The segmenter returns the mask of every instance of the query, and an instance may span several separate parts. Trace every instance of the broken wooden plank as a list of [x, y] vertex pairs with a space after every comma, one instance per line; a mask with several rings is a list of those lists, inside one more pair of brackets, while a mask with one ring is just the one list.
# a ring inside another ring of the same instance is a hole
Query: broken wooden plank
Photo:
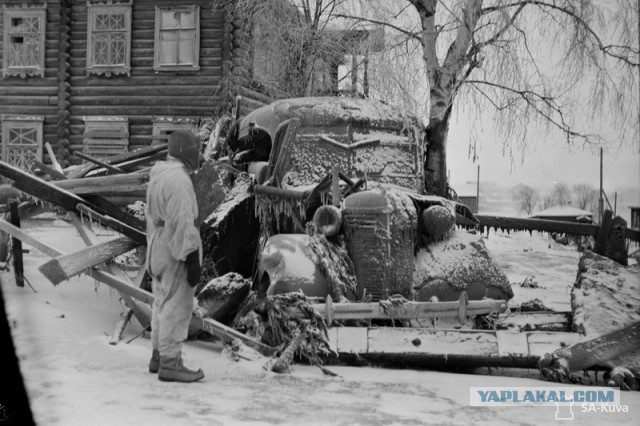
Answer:
[[57, 160], [56, 156], [49, 142], [45, 142], [45, 148], [47, 152], [49, 155], [49, 157], [54, 169], [55, 170], [60, 173], [63, 174], [63, 170], [61, 166]]
[[[17, 238], [12, 238], [12, 254], [14, 274], [17, 287], [24, 287], [24, 268], [23, 261], [22, 242]], [[12, 225], [20, 229], [20, 218], [18, 210], [18, 201], [14, 199], [9, 202], [9, 219]]]
[[77, 252], [56, 257], [45, 263], [39, 267], [39, 271], [55, 285], [72, 277], [80, 273], [90, 267], [98, 265], [110, 260], [119, 255], [134, 249], [140, 245], [127, 237], [121, 237], [110, 241], [100, 243], [83, 249]]
[[109, 225], [115, 230], [122, 233], [141, 244], [146, 245], [146, 236], [142, 229], [139, 220], [121, 210], [107, 201], [96, 196], [91, 196], [84, 199], [68, 191], [58, 187], [35, 176], [29, 174], [7, 163], [0, 161], [0, 175], [4, 176], [14, 181], [13, 185], [20, 190], [43, 200], [72, 211], [77, 211], [77, 204], [85, 204], [93, 210], [104, 215], [109, 215], [114, 218]]
[[120, 174], [125, 173], [123, 170], [110, 164], [92, 157], [92, 156], [87, 155], [77, 151], [72, 153], [74, 155], [91, 162], [112, 172]]
[[[123, 163], [119, 163], [118, 166], [120, 169], [126, 172], [132, 172], [143, 166], [146, 166], [153, 162], [160, 160], [165, 160], [167, 155], [167, 151], [166, 150], [154, 154], [149, 156], [131, 160]], [[99, 169], [91, 172], [87, 176], [103, 176], [107, 174], [107, 170], [103, 169]]]
[[[165, 143], [160, 145], [138, 149], [133, 151], [120, 154], [104, 160], [108, 164], [113, 165], [126, 162], [131, 162], [132, 160], [141, 159], [157, 154], [161, 152], [165, 155], [168, 147], [168, 143]], [[68, 173], [68, 178], [79, 178], [84, 176], [93, 170], [97, 169], [100, 167], [92, 163], [84, 165], [73, 170]]]
[[45, 244], [39, 241], [27, 233], [4, 220], [0, 218], [0, 229], [8, 234], [13, 237], [19, 239], [23, 242], [37, 249], [50, 256], [55, 257], [64, 254], [64, 253]]
[[52, 182], [57, 186], [78, 195], [91, 194], [102, 194], [125, 193], [145, 191], [149, 180], [148, 173], [129, 173], [127, 174], [113, 175], [101, 177], [91, 177], [76, 179], [61, 180]]

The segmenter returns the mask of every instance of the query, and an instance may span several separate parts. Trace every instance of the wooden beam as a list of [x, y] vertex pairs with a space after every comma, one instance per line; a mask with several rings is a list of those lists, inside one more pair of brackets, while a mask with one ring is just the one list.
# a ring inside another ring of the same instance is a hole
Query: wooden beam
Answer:
[[42, 243], [19, 228], [4, 220], [0, 218], [0, 229], [15, 238], [17, 238], [24, 243], [29, 245], [39, 250], [48, 255], [53, 257], [61, 255], [63, 253], [43, 243]]
[[63, 174], [63, 170], [57, 159], [49, 142], [45, 142], [45, 147], [55, 170], [60, 173]]
[[625, 354], [636, 353], [640, 347], [640, 321], [617, 330], [588, 340], [581, 341], [566, 347], [559, 348], [552, 353], [548, 352], [540, 361], [540, 368], [543, 376], [553, 380], [568, 379], [570, 373], [588, 369], [595, 366], [607, 365], [609, 361]]
[[120, 238], [90, 246], [77, 252], [56, 257], [45, 263], [39, 267], [39, 271], [55, 285], [72, 277], [80, 273], [90, 267], [99, 265], [114, 258], [114, 257], [131, 250], [140, 245], [127, 237], [120, 237]]
[[[167, 150], [168, 144], [162, 144], [160, 145], [138, 149], [133, 151], [121, 154], [105, 159], [105, 162], [109, 164], [117, 164], [146, 157]], [[94, 164], [87, 164], [70, 172], [68, 178], [78, 178], [83, 176], [92, 170], [96, 169], [99, 167]]]
[[73, 155], [77, 155], [76, 156], [91, 162], [99, 166], [107, 169], [112, 172], [120, 174], [125, 173], [124, 171], [117, 167], [111, 165], [107, 163], [80, 152], [76, 151], [77, 152], [73, 152]]
[[[86, 215], [98, 220], [102, 224], [113, 228], [117, 230], [117, 227], [121, 225], [121, 223], [111, 217], [104, 215], [102, 215], [93, 209], [88, 206], [84, 204], [78, 204], [77, 207], [77, 211], [82, 214]], [[146, 234], [143, 234], [144, 238], [144, 244], [146, 247]], [[141, 243], [141, 239], [135, 239], [136, 242]]]
[[58, 187], [35, 176], [29, 174], [7, 163], [0, 161], [0, 175], [4, 176], [14, 181], [13, 185], [20, 190], [43, 200], [72, 211], [77, 211], [78, 204], [85, 204], [93, 210], [104, 215], [111, 215], [114, 219], [111, 221], [109, 226], [134, 240], [142, 244], [146, 245], [146, 236], [141, 227], [137, 229], [128, 223], [139, 223], [140, 221], [131, 216], [105, 200], [101, 199], [100, 205], [95, 204], [100, 198], [89, 198], [89, 201], [78, 196], [68, 191]]
[[[155, 161], [162, 160], [166, 159], [167, 151], [163, 150], [146, 157], [139, 158], [118, 164], [119, 168], [124, 171], [133, 171], [137, 168], [141, 166], [147, 165]], [[104, 169], [98, 169], [87, 174], [87, 176], [102, 176], [108, 173], [108, 171]]]
[[[519, 218], [505, 217], [485, 215], [474, 215], [478, 219], [480, 228], [489, 228], [511, 230], [538, 231], [543, 232], [554, 232], [574, 235], [597, 236], [600, 229], [599, 225], [539, 219]], [[640, 231], [624, 227], [623, 232], [625, 238], [633, 241], [640, 242]], [[457, 215], [457, 221], [458, 225], [475, 227], [476, 224]]]
[[93, 194], [102, 194], [125, 193], [145, 190], [149, 179], [148, 173], [126, 173], [128, 174], [113, 175], [101, 177], [88, 177], [77, 179], [69, 179], [52, 182], [57, 186], [78, 195]]

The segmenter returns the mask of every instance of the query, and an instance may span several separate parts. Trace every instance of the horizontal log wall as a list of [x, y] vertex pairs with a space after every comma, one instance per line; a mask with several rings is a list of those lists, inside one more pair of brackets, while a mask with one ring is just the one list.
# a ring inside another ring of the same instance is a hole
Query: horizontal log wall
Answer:
[[[129, 120], [129, 151], [151, 145], [153, 117], [158, 116], [187, 117], [208, 117], [219, 113], [219, 86], [222, 78], [223, 14], [213, 12], [211, 1], [195, 0], [180, 2], [172, 1], [134, 0], [132, 5], [131, 76], [87, 76], [86, 68], [87, 30], [87, 6], [85, 1], [74, 1], [71, 12], [72, 20], [70, 59], [71, 88], [70, 151], [82, 150], [84, 127], [83, 116], [127, 116]], [[200, 69], [196, 71], [154, 71], [155, 5], [163, 6], [200, 5]]]
[[[43, 125], [43, 144], [48, 141], [54, 148], [57, 144], [58, 98], [58, 53], [60, 22], [60, 4], [58, 0], [48, 0], [46, 10], [45, 66], [45, 77], [0, 77], [0, 114], [25, 115], [41, 115], [45, 117]], [[3, 48], [4, 42], [3, 38], [4, 30], [4, 8], [0, 7], [0, 64], [4, 55]], [[43, 149], [45, 162], [49, 162], [47, 152]], [[0, 147], [3, 145], [2, 136], [0, 131]], [[17, 2], [9, 2], [14, 6]]]
[[[209, 117], [220, 113], [223, 75], [223, 57], [231, 57], [229, 26], [224, 24], [223, 12], [213, 12], [210, 0], [192, 0], [181, 2], [170, 0], [132, 0], [131, 76], [88, 76], [86, 69], [87, 35], [87, 2], [83, 0], [47, 0], [46, 17], [45, 60], [45, 77], [9, 77], [0, 79], [0, 114], [44, 115], [43, 142], [50, 142], [60, 161], [80, 162], [69, 153], [83, 148], [84, 116], [127, 116], [129, 120], [129, 150], [150, 146], [154, 117], [160, 116], [179, 117]], [[155, 6], [200, 5], [200, 69], [196, 71], [154, 71], [155, 17]], [[2, 33], [3, 17], [0, 7], [0, 37]], [[44, 163], [51, 163], [48, 154], [44, 150]], [[60, 52], [62, 39], [66, 40], [64, 52]], [[2, 40], [0, 39], [0, 55], [2, 52]], [[70, 29], [66, 24], [70, 19]]]

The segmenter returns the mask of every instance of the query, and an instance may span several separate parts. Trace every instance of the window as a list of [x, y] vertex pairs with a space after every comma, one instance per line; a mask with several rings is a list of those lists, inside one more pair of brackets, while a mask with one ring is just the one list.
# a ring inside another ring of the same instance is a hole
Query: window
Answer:
[[83, 119], [85, 123], [84, 140], [84, 153], [96, 158], [101, 158], [121, 154], [128, 151], [129, 140], [128, 125], [128, 118], [115, 116], [84, 116]]
[[131, 23], [131, 6], [95, 5], [88, 8], [87, 55], [87, 73], [110, 76], [114, 74], [121, 74], [130, 75], [130, 45]]
[[180, 130], [189, 131], [197, 135], [198, 130], [198, 124], [199, 120], [197, 119], [185, 117], [153, 117], [152, 140], [152, 145], [156, 145], [168, 142], [169, 135], [175, 131]]
[[3, 77], [12, 76], [35, 76], [44, 77], [45, 30], [46, 10], [42, 9], [4, 9], [4, 17], [3, 38], [4, 42], [3, 49]]
[[160, 7], [156, 6], [154, 70], [199, 70], [199, 20], [199, 7], [195, 6], [183, 7]]
[[2, 125], [2, 160], [23, 170], [31, 171], [33, 160], [42, 161], [43, 133], [43, 124], [44, 116], [24, 116], [2, 115], [0, 118]]

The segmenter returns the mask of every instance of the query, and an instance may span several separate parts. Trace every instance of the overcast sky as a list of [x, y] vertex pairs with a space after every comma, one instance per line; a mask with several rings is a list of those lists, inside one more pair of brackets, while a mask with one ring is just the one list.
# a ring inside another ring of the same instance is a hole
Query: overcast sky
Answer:
[[[464, 121], [460, 118], [452, 117], [448, 143], [448, 164], [453, 185], [476, 180], [477, 164], [480, 164], [480, 181], [494, 181], [508, 187], [521, 182], [535, 187], [548, 188], [555, 182], [564, 182], [570, 185], [578, 183], [588, 183], [597, 188], [599, 184], [599, 149], [590, 149], [579, 146], [569, 147], [565, 141], [541, 140], [524, 155], [523, 163], [519, 152], [513, 163], [508, 154], [503, 155], [501, 145], [493, 141], [492, 130], [488, 129], [481, 133], [478, 152], [479, 160], [474, 163], [468, 156], [469, 146], [469, 131]], [[604, 189], [608, 194], [625, 187], [634, 187], [638, 189], [638, 196], [640, 200], [640, 161], [639, 142], [629, 140], [620, 145], [613, 143], [604, 146]]]

